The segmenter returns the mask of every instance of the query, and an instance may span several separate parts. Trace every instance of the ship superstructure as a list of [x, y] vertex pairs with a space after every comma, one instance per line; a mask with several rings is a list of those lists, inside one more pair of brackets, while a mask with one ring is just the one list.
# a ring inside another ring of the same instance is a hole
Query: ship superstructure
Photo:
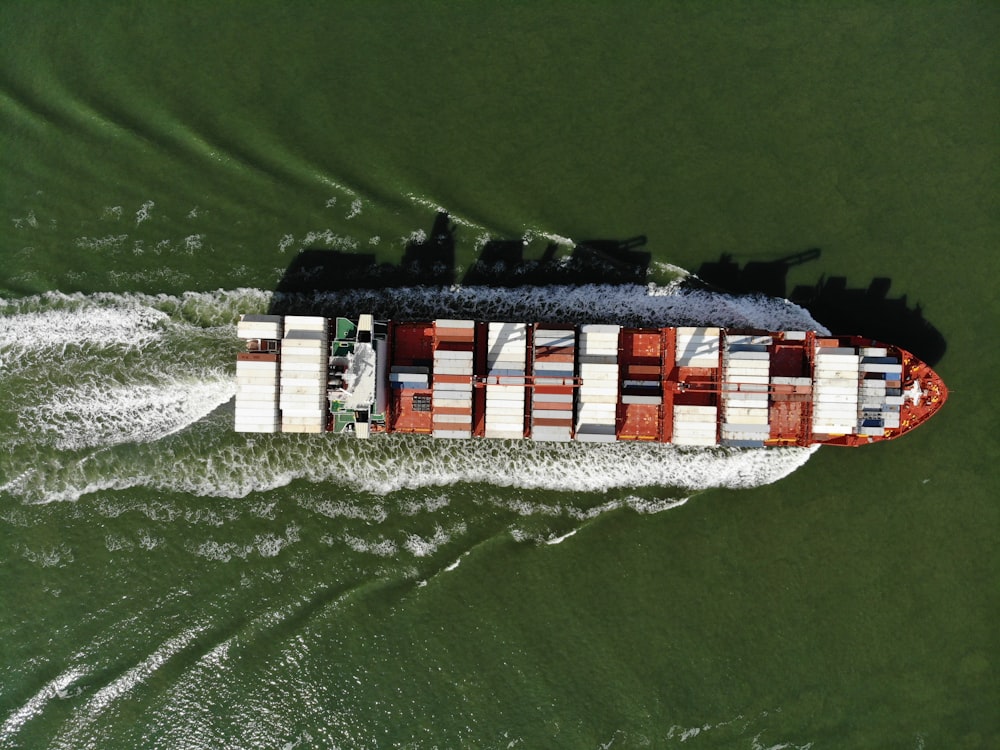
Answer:
[[410, 322], [379, 320], [366, 313], [356, 319], [307, 316], [243, 315], [236, 334], [246, 341], [246, 351], [238, 354], [235, 429], [240, 432], [351, 433], [361, 439], [381, 432], [420, 433], [443, 439], [497, 438], [565, 442], [653, 441], [688, 446], [754, 447], [823, 444], [853, 446], [894, 438], [921, 424], [943, 405], [948, 391], [932, 369], [905, 350], [859, 336], [825, 336], [812, 331], [771, 332], [704, 327], [631, 327], [603, 324], [572, 325], [445, 319]]

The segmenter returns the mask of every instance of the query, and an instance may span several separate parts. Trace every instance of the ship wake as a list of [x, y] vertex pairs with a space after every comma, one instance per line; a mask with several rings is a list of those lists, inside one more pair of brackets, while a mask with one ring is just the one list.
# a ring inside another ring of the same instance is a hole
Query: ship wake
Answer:
[[365, 311], [398, 318], [470, 317], [506, 320], [612, 321], [655, 326], [713, 324], [771, 329], [821, 328], [804, 310], [781, 299], [731, 297], [672, 286], [531, 287], [511, 290], [480, 287], [427, 287], [354, 291], [290, 299], [251, 289], [190, 293], [178, 296], [129, 294], [64, 295], [56, 293], [0, 302], [0, 385], [9, 396], [0, 408], [0, 491], [29, 502], [73, 500], [91, 493], [139, 486], [211, 497], [242, 497], [300, 481], [349, 483], [356, 491], [380, 495], [419, 488], [467, 483], [535, 489], [607, 492], [623, 488], [670, 487], [689, 493], [710, 487], [747, 487], [775, 481], [802, 465], [812, 453], [808, 449], [694, 450], [656, 444], [540, 444], [529, 441], [434, 441], [422, 437], [382, 436], [367, 442], [333, 436], [243, 435], [232, 432], [236, 319], [242, 313], [263, 312], [280, 305], [303, 305], [328, 315]]

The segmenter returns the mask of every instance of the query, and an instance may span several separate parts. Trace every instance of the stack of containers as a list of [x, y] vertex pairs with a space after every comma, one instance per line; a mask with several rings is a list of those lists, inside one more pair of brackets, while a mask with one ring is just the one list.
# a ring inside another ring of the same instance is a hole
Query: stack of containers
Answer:
[[859, 394], [860, 400], [861, 422], [859, 432], [864, 435], [883, 436], [886, 429], [895, 429], [900, 427], [900, 412], [904, 399], [900, 392], [889, 393], [888, 382], [902, 380], [902, 364], [897, 357], [888, 356], [888, 350], [883, 347], [863, 347], [860, 351], [861, 356], [860, 369], [862, 379]]
[[860, 357], [854, 347], [838, 347], [836, 339], [818, 339], [815, 349], [812, 430], [814, 435], [840, 435], [856, 433], [858, 426], [858, 408]]
[[[717, 444], [718, 418], [718, 407], [713, 405], [682, 404], [674, 404], [673, 413], [672, 443], [680, 445], [705, 446]], [[718, 369], [720, 352], [720, 329], [716, 327], [679, 327], [676, 332], [675, 363], [678, 368], [689, 368]]]
[[721, 427], [721, 442], [726, 445], [742, 447], [761, 447], [770, 435], [769, 412], [770, 347], [772, 343], [772, 337], [760, 335], [727, 335], [724, 353], [723, 388], [723, 401], [724, 417]]
[[539, 441], [570, 441], [572, 436], [575, 341], [575, 329], [563, 329], [537, 328], [534, 333], [533, 352], [533, 384], [531, 411], [531, 439]]
[[486, 406], [484, 436], [490, 438], [520, 439], [524, 437], [526, 352], [527, 348], [527, 327], [525, 323], [512, 323], [490, 322], [488, 326]]
[[675, 364], [679, 367], [708, 368], [719, 368], [720, 340], [720, 329], [716, 327], [678, 327], [676, 334]]
[[307, 316], [286, 316], [281, 358], [280, 408], [282, 417], [281, 428], [283, 432], [319, 433], [326, 431], [328, 411], [327, 392], [329, 361], [328, 327], [326, 318]]
[[275, 350], [282, 335], [282, 320], [280, 316], [244, 315], [237, 326], [237, 338], [259, 342], [253, 348], [266, 351], [241, 353], [237, 355], [236, 375], [235, 432], [248, 432], [273, 433], [279, 431], [280, 419], [278, 403], [278, 354], [266, 352], [272, 347], [263, 344], [273, 341]]
[[579, 374], [582, 382], [578, 392], [576, 440], [590, 442], [612, 442], [616, 440], [616, 418], [619, 395], [619, 340], [621, 325], [590, 325], [580, 326], [579, 363]]
[[678, 445], [699, 446], [709, 446], [717, 444], [717, 407], [705, 405], [691, 405], [675, 404], [673, 410], [673, 430], [671, 442]]
[[433, 368], [432, 436], [439, 438], [472, 438], [472, 386], [474, 346], [474, 321], [438, 319], [435, 323], [435, 344]]

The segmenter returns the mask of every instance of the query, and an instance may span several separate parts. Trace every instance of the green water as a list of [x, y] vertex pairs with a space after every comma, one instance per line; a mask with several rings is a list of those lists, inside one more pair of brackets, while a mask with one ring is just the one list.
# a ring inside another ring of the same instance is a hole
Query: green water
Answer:
[[[220, 4], [7, 2], [0, 11], [0, 748], [385, 747], [984, 748], [1000, 746], [998, 509], [996, 355], [1000, 66], [994, 50], [1000, 19], [996, 3], [537, 4]], [[300, 249], [330, 248], [398, 263], [408, 240], [429, 233], [439, 207], [455, 221], [456, 280], [475, 262], [487, 238], [525, 238], [529, 258], [556, 241], [647, 236], [657, 300], [641, 288], [496, 292], [472, 299], [460, 290], [372, 290], [366, 306], [607, 315], [626, 309], [666, 322], [719, 317], [770, 325], [807, 315], [765, 302], [691, 300], [667, 286], [674, 265], [692, 271], [728, 252], [740, 263], [821, 247], [820, 259], [789, 269], [788, 287], [838, 275], [860, 289], [882, 276], [941, 333], [948, 347], [937, 366], [953, 395], [933, 422], [899, 441], [853, 451], [683, 452], [667, 448], [450, 444], [396, 438], [359, 446], [350, 441], [231, 433], [235, 316], [268, 309], [275, 286]]]

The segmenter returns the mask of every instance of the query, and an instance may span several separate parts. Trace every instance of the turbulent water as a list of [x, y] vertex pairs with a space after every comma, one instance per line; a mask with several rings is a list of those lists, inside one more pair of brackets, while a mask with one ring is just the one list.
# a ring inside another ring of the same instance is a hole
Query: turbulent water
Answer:
[[[44, 295], [0, 302], [0, 384], [8, 395], [1, 418], [12, 427], [3, 438], [2, 491], [31, 502], [74, 500], [95, 491], [139, 487], [231, 499], [284, 486], [297, 479], [341, 483], [355, 491], [381, 495], [401, 490], [469, 482], [532, 489], [600, 490], [652, 486], [696, 490], [711, 487], [744, 487], [776, 480], [806, 461], [809, 450], [695, 451], [661, 445], [575, 445], [506, 441], [439, 443], [418, 437], [388, 436], [364, 445], [348, 438], [306, 439], [264, 435], [247, 437], [231, 433], [237, 315], [267, 310], [271, 295], [254, 289], [174, 296], [130, 294]], [[462, 315], [488, 319], [616, 320], [657, 325], [708, 323], [776, 329], [819, 328], [803, 309], [779, 300], [738, 298], [653, 285], [642, 287], [541, 287], [511, 291], [486, 288], [406, 288], [315, 297], [309, 307], [323, 312], [329, 304], [406, 317]]]
[[[14, 0], [0, 4], [0, 748], [739, 748], [744, 750], [1000, 747], [997, 623], [998, 434], [990, 394], [1000, 363], [987, 335], [1000, 313], [995, 186], [999, 12], [989, 3], [804, 3], [764, 9], [742, 4], [357, 4], [98, 4]], [[238, 434], [232, 430], [237, 317], [276, 309], [387, 317], [834, 329], [837, 313], [873, 337], [868, 321], [893, 325], [919, 348], [925, 332], [952, 397], [938, 416], [901, 440], [857, 449], [694, 450], [661, 445], [585, 444]], [[768, 296], [703, 292], [712, 266], [737, 269], [736, 285]], [[820, 289], [834, 298], [814, 314], [782, 298], [813, 299]], [[323, 272], [300, 265], [310, 254], [323, 256]], [[581, 258], [602, 261], [580, 276]]]

